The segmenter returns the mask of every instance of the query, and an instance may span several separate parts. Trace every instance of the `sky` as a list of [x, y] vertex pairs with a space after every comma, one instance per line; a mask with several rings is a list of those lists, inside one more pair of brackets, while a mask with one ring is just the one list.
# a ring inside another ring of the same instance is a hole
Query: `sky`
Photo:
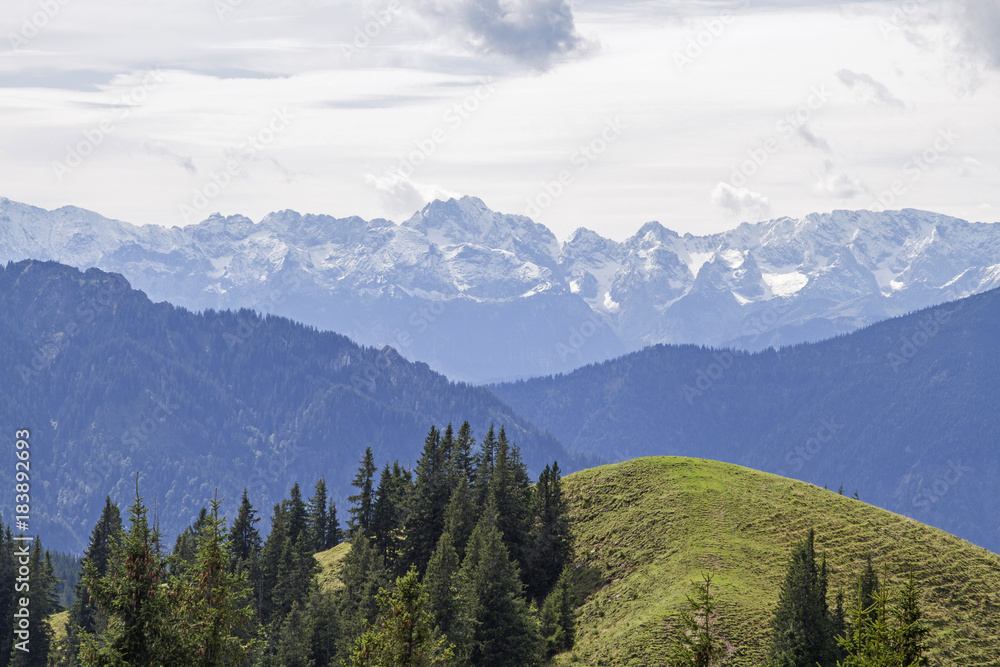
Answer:
[[814, 0], [376, 0], [6, 0], [0, 14], [0, 196], [49, 209], [71, 204], [137, 224], [185, 226], [219, 212], [258, 219], [277, 209], [403, 221], [432, 199], [474, 194], [496, 211], [528, 215], [564, 239], [581, 226], [621, 241], [651, 219], [681, 233], [710, 234], [750, 221], [844, 209], [920, 208], [975, 221], [1000, 221], [1000, 3], [995, 0], [913, 0], [850, 2]]

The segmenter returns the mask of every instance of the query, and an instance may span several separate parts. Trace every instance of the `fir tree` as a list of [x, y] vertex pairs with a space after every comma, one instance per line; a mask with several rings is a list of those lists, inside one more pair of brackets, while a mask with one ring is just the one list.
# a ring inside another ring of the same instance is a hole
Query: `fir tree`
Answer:
[[573, 598], [570, 583], [570, 569], [564, 569], [542, 605], [540, 616], [541, 635], [545, 645], [546, 658], [550, 658], [556, 654], [572, 648], [575, 642], [575, 622]]
[[529, 599], [541, 600], [549, 593], [562, 570], [570, 561], [572, 554], [572, 541], [568, 517], [568, 507], [562, 492], [559, 464], [554, 463], [551, 468], [546, 465], [532, 491], [532, 512], [531, 529], [527, 547], [527, 566], [525, 570], [525, 580]]
[[190, 665], [209, 667], [243, 665], [250, 653], [250, 644], [238, 638], [237, 633], [246, 629], [253, 616], [253, 609], [248, 603], [248, 594], [245, 577], [233, 573], [228, 569], [232, 559], [223, 519], [219, 517], [219, 501], [215, 498], [211, 502], [211, 511], [200, 528], [198, 550], [195, 562], [177, 586], [175, 595], [180, 601], [181, 640]]
[[362, 532], [355, 532], [352, 537], [350, 550], [343, 560], [341, 579], [344, 585], [338, 593], [345, 636], [352, 637], [360, 635], [366, 625], [375, 622], [378, 610], [376, 597], [379, 590], [388, 584], [389, 578], [382, 558], [372, 546], [368, 538]]
[[327, 514], [326, 541], [326, 549], [332, 548], [341, 542], [343, 538], [342, 531], [338, 520], [336, 504], [331, 500]]
[[406, 519], [407, 504], [410, 483], [408, 475], [396, 461], [391, 469], [387, 463], [382, 471], [373, 509], [370, 536], [373, 546], [381, 555], [387, 569], [391, 570], [395, 567], [403, 531], [403, 524]]
[[471, 490], [464, 478], [459, 478], [458, 484], [453, 491], [445, 511], [444, 530], [450, 534], [452, 543], [460, 560], [464, 557], [466, 545], [477, 522], [477, 509], [475, 505]]
[[351, 504], [350, 513], [351, 517], [348, 524], [351, 531], [358, 530], [366, 534], [369, 532], [371, 523], [374, 505], [374, 476], [377, 470], [371, 448], [367, 447], [355, 477], [351, 485], [358, 489], [358, 493], [347, 498]]
[[877, 574], [874, 569], [871, 556], [869, 555], [866, 560], [866, 565], [864, 570], [860, 577], [859, 584], [859, 605], [872, 620], [876, 620], [875, 616], [878, 612], [875, 597], [880, 588], [880, 584]]
[[794, 549], [779, 596], [779, 601], [772, 620], [771, 663], [783, 667], [814, 667], [818, 664], [828, 667], [834, 663], [837, 653], [836, 641], [833, 634], [834, 622], [826, 601], [827, 589], [826, 559], [817, 564], [814, 543], [814, 531], [810, 530], [808, 538]]
[[165, 563], [159, 552], [158, 531], [149, 526], [146, 508], [139, 493], [137, 474], [136, 496], [129, 510], [129, 530], [115, 546], [111, 562], [106, 574], [99, 578], [95, 564], [87, 564], [82, 578], [90, 589], [94, 603], [108, 617], [107, 630], [99, 636], [82, 633], [80, 660], [83, 665], [186, 665], [186, 657], [178, 653], [180, 643], [171, 619], [171, 609], [166, 590], [161, 585], [165, 579]]
[[298, 601], [295, 601], [281, 622], [277, 637], [274, 660], [272, 664], [276, 667], [314, 667], [315, 663], [312, 657], [312, 650], [311, 641], [312, 629], [308, 624], [308, 617], [301, 610]]
[[522, 571], [527, 569], [527, 547], [531, 516], [531, 488], [526, 466], [521, 459], [520, 452], [516, 445], [508, 442], [504, 428], [501, 427], [497, 441], [489, 490], [495, 504], [496, 524], [502, 535], [507, 549]]
[[[102, 578], [106, 575], [116, 546], [122, 533], [122, 521], [119, 509], [108, 496], [100, 517], [92, 531], [88, 548], [85, 554], [81, 568], [84, 572], [89, 567], [98, 579]], [[80, 647], [80, 631], [98, 635], [106, 629], [106, 616], [92, 603], [89, 582], [82, 576], [76, 585], [74, 602], [70, 609], [67, 625], [67, 661], [71, 667], [77, 664], [77, 657]]]
[[522, 596], [522, 589], [517, 564], [511, 558], [496, 523], [496, 512], [492, 504], [488, 504], [470, 539], [460, 573], [461, 595], [466, 606], [465, 612], [472, 621], [473, 627], [470, 649], [471, 663], [480, 667], [519, 667], [533, 662], [538, 654], [540, 641], [538, 626]]
[[457, 656], [466, 657], [469, 640], [470, 624], [459, 596], [460, 581], [459, 577], [460, 561], [452, 542], [450, 534], [446, 531], [441, 537], [428, 565], [423, 584], [428, 599], [427, 608], [435, 626], [441, 630], [456, 647], [455, 652]]
[[494, 460], [497, 444], [494, 428], [492, 422], [487, 433], [480, 446], [479, 450], [474, 458], [475, 469], [473, 490], [477, 508], [481, 511], [487, 504], [489, 499], [490, 483], [493, 474]]
[[320, 552], [329, 549], [328, 542], [328, 524], [327, 489], [325, 480], [322, 476], [316, 483], [313, 495], [309, 500], [308, 515], [309, 532], [313, 543], [313, 551]]
[[680, 614], [677, 628], [670, 655], [667, 661], [671, 667], [712, 667], [720, 664], [725, 656], [724, 646], [721, 641], [713, 632], [713, 623], [716, 619], [714, 597], [712, 591], [712, 573], [704, 574], [702, 583], [693, 582], [693, 594], [686, 595], [685, 608]]
[[444, 528], [444, 517], [450, 495], [449, 470], [448, 465], [451, 451], [446, 452], [441, 442], [440, 433], [433, 425], [425, 439], [423, 451], [417, 464], [415, 484], [411, 507], [406, 524], [406, 553], [404, 562], [406, 567], [415, 566], [419, 573], [423, 573]]
[[351, 667], [445, 667], [453, 664], [453, 653], [445, 640], [432, 624], [432, 619], [426, 608], [426, 599], [415, 568], [411, 568], [405, 575], [396, 580], [395, 590], [391, 593], [385, 590], [380, 591], [378, 598], [380, 614], [376, 627], [366, 632], [357, 640], [349, 663]]
[[907, 667], [928, 665], [928, 660], [925, 654], [926, 648], [926, 637], [929, 633], [929, 629], [923, 622], [923, 614], [919, 607], [919, 591], [914, 580], [911, 569], [907, 582], [901, 589], [897, 611], [897, 622], [900, 628], [899, 641], [901, 664]]

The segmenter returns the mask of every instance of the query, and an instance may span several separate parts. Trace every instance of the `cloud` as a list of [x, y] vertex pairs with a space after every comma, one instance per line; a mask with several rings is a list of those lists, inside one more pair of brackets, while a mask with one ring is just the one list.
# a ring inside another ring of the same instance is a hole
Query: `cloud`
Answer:
[[856, 178], [837, 168], [831, 160], [827, 159], [824, 163], [822, 172], [818, 173], [814, 188], [821, 195], [843, 200], [851, 199], [870, 190]]
[[538, 69], [547, 69], [556, 60], [565, 56], [582, 55], [597, 47], [577, 32], [570, 0], [419, 0], [413, 5], [423, 16], [431, 20], [437, 29], [449, 31], [466, 48], [480, 55], [503, 55]]
[[748, 217], [753, 220], [761, 220], [766, 219], [770, 216], [771, 208], [768, 198], [758, 193], [745, 188], [736, 188], [724, 182], [719, 182], [711, 192], [711, 199], [714, 204], [727, 211], [735, 217]]
[[436, 185], [418, 183], [395, 171], [387, 171], [381, 177], [369, 172], [364, 177], [364, 183], [375, 190], [381, 205], [393, 215], [408, 215], [421, 208], [433, 200], [440, 199], [459, 198], [460, 194], [445, 189]]
[[965, 48], [982, 57], [988, 66], [995, 69], [1000, 68], [1000, 4], [995, 0], [963, 0], [956, 22], [960, 35], [960, 42]]
[[863, 99], [869, 103], [881, 104], [901, 110], [905, 109], [905, 103], [897, 97], [882, 83], [867, 74], [854, 72], [843, 68], [837, 74], [840, 81], [853, 90]]
[[192, 175], [196, 175], [197, 171], [191, 155], [186, 155], [176, 152], [159, 142], [143, 139], [140, 144], [141, 149], [151, 155], [164, 158], [180, 167]]
[[829, 143], [823, 138], [817, 135], [811, 130], [809, 128], [807, 124], [804, 124], [798, 128], [797, 133], [807, 144], [826, 153], [832, 153], [832, 149]]

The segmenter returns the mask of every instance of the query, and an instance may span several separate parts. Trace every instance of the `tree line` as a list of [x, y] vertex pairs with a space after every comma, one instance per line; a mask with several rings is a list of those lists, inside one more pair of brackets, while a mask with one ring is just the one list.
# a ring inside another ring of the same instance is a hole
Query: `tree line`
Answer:
[[[63, 638], [56, 641], [46, 619], [59, 608], [51, 557], [36, 539], [32, 554], [32, 643], [28, 655], [0, 643], [0, 665], [116, 666], [121, 665], [244, 665], [285, 667], [435, 665], [499, 667], [541, 664], [574, 644], [574, 612], [568, 572], [573, 546], [558, 463], [547, 465], [532, 484], [518, 446], [492, 427], [478, 443], [467, 421], [459, 429], [431, 427], [414, 470], [393, 462], [377, 467], [371, 447], [366, 450], [355, 475], [346, 524], [343, 528], [322, 477], [307, 500], [297, 483], [273, 510], [267, 536], [256, 527], [261, 519], [245, 491], [233, 522], [219, 515], [220, 499], [214, 499], [168, 549], [137, 483], [126, 519], [109, 497], [90, 537]], [[321, 583], [318, 552], [341, 560], [338, 581]], [[0, 535], [6, 551], [10, 530]]]

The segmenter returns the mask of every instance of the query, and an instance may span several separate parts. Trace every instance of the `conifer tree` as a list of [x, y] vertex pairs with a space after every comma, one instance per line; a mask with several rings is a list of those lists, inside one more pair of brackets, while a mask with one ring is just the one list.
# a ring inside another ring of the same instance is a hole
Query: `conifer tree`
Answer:
[[496, 446], [492, 475], [490, 479], [489, 490], [496, 513], [496, 524], [502, 535], [505, 544], [511, 556], [517, 563], [522, 572], [527, 569], [527, 546], [531, 520], [531, 488], [526, 466], [521, 459], [519, 448], [514, 444], [508, 442], [504, 428], [501, 426]]
[[229, 540], [230, 558], [229, 571], [239, 576], [244, 576], [258, 619], [260, 618], [264, 592], [261, 562], [262, 540], [256, 524], [261, 520], [249, 500], [246, 489], [244, 488], [236, 518], [229, 532]]
[[158, 530], [149, 526], [146, 508], [139, 493], [137, 474], [136, 495], [129, 511], [129, 529], [115, 546], [110, 566], [103, 577], [98, 576], [95, 563], [86, 564], [82, 579], [91, 589], [93, 601], [107, 616], [107, 630], [98, 637], [82, 631], [80, 662], [85, 665], [117, 666], [122, 665], [184, 665], [187, 657], [178, 653], [180, 644], [171, 616], [170, 602], [166, 590], [161, 585], [165, 580], [165, 563], [159, 551]]
[[320, 552], [329, 549], [328, 542], [328, 506], [327, 489], [325, 480], [322, 476], [316, 483], [313, 495], [309, 500], [308, 515], [309, 530], [315, 552]]
[[461, 658], [467, 657], [469, 641], [470, 625], [463, 606], [463, 602], [459, 597], [460, 581], [459, 577], [460, 561], [452, 542], [450, 533], [446, 531], [441, 537], [428, 565], [423, 584], [428, 599], [427, 608], [435, 626], [440, 629], [455, 646], [455, 655]]
[[472, 621], [473, 631], [470, 646], [470, 661], [479, 667], [519, 667], [533, 662], [537, 658], [540, 646], [539, 628], [524, 599], [517, 564], [511, 558], [496, 523], [496, 509], [489, 502], [470, 539], [460, 573], [461, 595], [466, 606], [465, 612]]
[[490, 483], [493, 474], [494, 460], [497, 444], [494, 426], [492, 422], [487, 433], [481, 444], [479, 449], [474, 458], [475, 469], [473, 490], [477, 508], [481, 511], [487, 504], [489, 499]]
[[928, 664], [928, 659], [925, 654], [927, 648], [926, 637], [929, 633], [929, 629], [923, 622], [923, 614], [919, 607], [919, 591], [917, 587], [911, 569], [907, 582], [901, 589], [897, 611], [897, 622], [900, 629], [899, 643], [901, 663], [907, 667], [914, 666], [923, 666]]
[[344, 640], [342, 623], [334, 594], [328, 591], [317, 588], [313, 592], [308, 601], [306, 608], [306, 614], [309, 620], [308, 625], [312, 632], [311, 643], [311, 658], [317, 666], [338, 664], [338, 658], [341, 654], [341, 647]]
[[444, 518], [450, 495], [449, 466], [450, 451], [446, 453], [442, 445], [440, 433], [433, 425], [426, 437], [421, 456], [417, 463], [415, 484], [412, 501], [406, 524], [406, 553], [404, 561], [405, 567], [415, 566], [419, 573], [423, 573], [444, 528]]
[[875, 595], [880, 590], [880, 584], [877, 574], [874, 569], [870, 554], [866, 559], [866, 565], [860, 577], [859, 584], [859, 600], [860, 606], [872, 620], [876, 620], [875, 617], [878, 613], [878, 608], [876, 604]]
[[371, 544], [381, 556], [387, 569], [393, 570], [396, 564], [403, 530], [403, 524], [406, 519], [407, 502], [409, 493], [409, 478], [397, 461], [391, 469], [387, 463], [383, 469], [375, 496], [370, 533]]
[[432, 619], [426, 608], [426, 599], [415, 568], [411, 568], [403, 577], [397, 578], [394, 592], [380, 591], [378, 598], [380, 613], [377, 625], [363, 634], [356, 642], [349, 663], [351, 667], [445, 667], [454, 664], [452, 649], [447, 645], [445, 640], [432, 624]]
[[367, 447], [355, 477], [351, 485], [358, 489], [358, 493], [347, 498], [351, 504], [350, 513], [351, 517], [348, 524], [351, 531], [359, 530], [367, 535], [370, 529], [374, 504], [374, 476], [377, 470], [371, 448]]
[[551, 591], [545, 599], [540, 616], [541, 635], [545, 645], [546, 658], [550, 658], [560, 652], [571, 649], [575, 642], [575, 622], [573, 598], [570, 583], [570, 569], [563, 570]]
[[[0, 616], [4, 623], [13, 618], [17, 604], [15, 587], [14, 583], [17, 576], [15, 559], [9, 557], [15, 550], [15, 542], [9, 526], [0, 522], [0, 551], [3, 555], [0, 559]], [[0, 633], [0, 667], [8, 667], [14, 643], [15, 636], [11, 631]]]
[[814, 667], [819, 664], [825, 667], [834, 664], [837, 653], [836, 639], [833, 634], [835, 624], [827, 604], [827, 576], [825, 559], [820, 563], [816, 563], [814, 530], [810, 530], [808, 537], [794, 549], [779, 596], [779, 601], [772, 620], [772, 637], [770, 653], [771, 664], [783, 667]]
[[475, 505], [471, 490], [464, 478], [459, 478], [458, 484], [453, 491], [445, 511], [444, 522], [444, 530], [450, 534], [452, 544], [460, 560], [464, 557], [466, 545], [477, 522], [477, 509]]
[[[108, 496], [100, 517], [92, 530], [90, 541], [81, 566], [83, 571], [90, 567], [98, 579], [103, 578], [107, 572], [116, 545], [122, 533], [122, 521], [119, 509]], [[67, 661], [71, 667], [77, 664], [77, 657], [80, 647], [80, 630], [92, 634], [100, 634], [106, 629], [106, 617], [91, 601], [88, 582], [82, 576], [75, 586], [75, 599], [70, 609], [67, 625]]]
[[281, 622], [277, 637], [274, 659], [272, 663], [275, 667], [314, 667], [311, 642], [312, 630], [308, 623], [308, 617], [300, 610], [299, 602], [295, 601]]
[[473, 488], [475, 481], [475, 459], [473, 455], [475, 444], [475, 439], [468, 421], [464, 421], [456, 434], [449, 462], [450, 473], [452, 478], [451, 485], [453, 489], [458, 484], [460, 479], [464, 478], [469, 489]]
[[527, 546], [527, 566], [524, 574], [529, 599], [541, 600], [549, 593], [563, 569], [570, 561], [572, 554], [572, 541], [566, 500], [563, 496], [558, 462], [545, 467], [532, 491], [532, 510], [531, 529]]
[[712, 667], [720, 664], [725, 656], [724, 646], [721, 641], [713, 632], [713, 625], [716, 620], [715, 602], [712, 590], [712, 573], [706, 573], [701, 583], [693, 582], [693, 593], [686, 596], [685, 607], [680, 616], [670, 655], [667, 661], [671, 667]]
[[327, 514], [326, 541], [326, 549], [332, 548], [338, 544], [343, 540], [342, 532], [337, 515], [337, 508], [335, 503], [331, 500]]
[[382, 558], [372, 546], [368, 538], [362, 532], [356, 531], [352, 534], [350, 550], [343, 560], [341, 579], [344, 586], [338, 590], [338, 595], [344, 632], [347, 637], [355, 637], [361, 634], [366, 624], [372, 624], [378, 615], [377, 598], [378, 591], [389, 583], [389, 577]]
[[233, 574], [229, 569], [232, 557], [225, 529], [225, 520], [219, 517], [220, 502], [216, 499], [211, 500], [211, 510], [199, 531], [198, 553], [195, 562], [177, 585], [175, 595], [180, 601], [179, 615], [182, 628], [180, 633], [184, 652], [188, 657], [188, 664], [205, 667], [239, 666], [246, 661], [250, 652], [250, 643], [239, 639], [238, 632], [245, 630], [253, 617], [253, 610], [249, 603], [245, 576]]
[[171, 574], [175, 573], [194, 563], [198, 555], [198, 547], [201, 534], [208, 522], [208, 515], [207, 508], [202, 507], [197, 518], [193, 524], [189, 526], [177, 536], [173, 552], [168, 562]]

